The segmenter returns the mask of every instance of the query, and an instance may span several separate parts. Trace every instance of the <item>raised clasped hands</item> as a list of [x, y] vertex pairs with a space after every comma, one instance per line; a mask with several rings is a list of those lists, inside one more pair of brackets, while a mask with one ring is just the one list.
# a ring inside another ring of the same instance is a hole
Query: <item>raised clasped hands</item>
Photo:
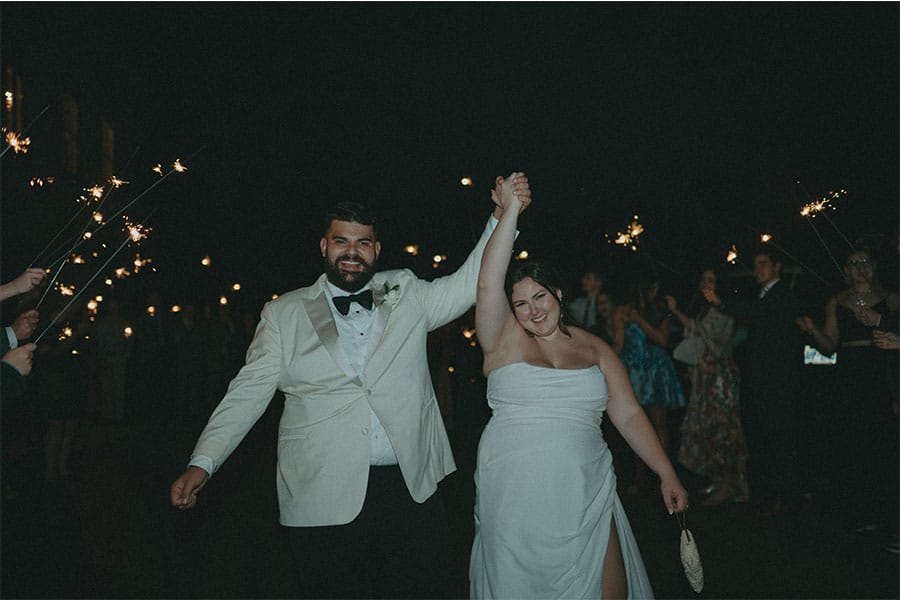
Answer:
[[504, 210], [508, 207], [517, 206], [519, 214], [531, 204], [531, 194], [527, 178], [523, 172], [513, 172], [506, 179], [499, 175], [495, 181], [495, 188], [491, 191], [492, 199], [497, 206]]

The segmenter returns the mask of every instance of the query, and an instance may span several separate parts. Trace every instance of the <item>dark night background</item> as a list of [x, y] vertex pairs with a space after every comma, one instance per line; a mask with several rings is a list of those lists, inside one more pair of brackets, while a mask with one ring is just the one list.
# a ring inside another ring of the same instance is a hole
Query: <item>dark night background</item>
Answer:
[[[798, 212], [803, 203], [839, 188], [849, 191], [826, 220], [813, 221], [839, 261], [847, 238], [874, 234], [882, 256], [882, 277], [895, 286], [898, 182], [898, 5], [894, 3], [557, 4], [535, 3], [298, 4], [292, 3], [6, 3], [1, 7], [3, 64], [13, 64], [25, 80], [27, 123], [62, 90], [101, 109], [116, 129], [116, 175], [134, 181], [126, 193], [135, 197], [150, 166], [180, 157], [190, 171], [155, 188], [138, 207], [145, 212], [158, 205], [143, 255], [153, 257], [156, 280], [142, 285], [165, 288], [174, 296], [236, 281], [267, 296], [307, 284], [318, 274], [319, 214], [334, 201], [352, 199], [377, 205], [385, 216], [383, 266], [411, 265], [427, 277], [447, 272], [403, 261], [402, 246], [417, 242], [423, 255], [446, 254], [451, 268], [461, 261], [490, 209], [489, 190], [494, 176], [524, 169], [531, 179], [535, 204], [523, 220], [519, 246], [560, 263], [574, 281], [588, 262], [631, 254], [605, 242], [638, 214], [645, 229], [639, 250], [676, 290], [690, 279], [700, 259], [722, 263], [731, 244], [748, 253], [760, 232], [773, 233], [782, 247], [816, 273], [806, 281], [841, 283], [825, 248]], [[70, 214], [73, 198], [59, 199], [58, 222], [30, 223], [35, 207], [15, 191], [33, 175], [35, 157], [4, 156], [3, 280], [19, 273]], [[217, 275], [199, 274], [199, 258], [210, 254]], [[34, 155], [41, 143], [39, 118], [29, 132]], [[471, 189], [458, 184], [463, 176], [474, 178]]]
[[[0, 2], [0, 66], [21, 76], [29, 152], [0, 157], [0, 277], [5, 283], [23, 271], [74, 213], [81, 190], [102, 182], [87, 172], [93, 158], [85, 142], [83, 177], [32, 189], [30, 179], [60, 174], [63, 94], [76, 98], [85, 141], [102, 116], [116, 132], [113, 174], [132, 183], [109, 195], [111, 208], [135, 201], [129, 216], [154, 228], [139, 248], [128, 248], [108, 271], [141, 253], [153, 266], [96, 293], [125, 296], [138, 318], [151, 291], [161, 291], [164, 303], [212, 303], [223, 293], [236, 314], [257, 316], [262, 300], [312, 282], [320, 272], [320, 216], [336, 201], [357, 200], [379, 207], [384, 222], [382, 267], [407, 266], [426, 278], [446, 274], [462, 261], [488, 218], [493, 177], [522, 169], [530, 177], [534, 202], [520, 223], [519, 248], [559, 263], [573, 288], [586, 265], [600, 263], [608, 275], [647, 264], [663, 275], [663, 290], [687, 302], [700, 262], [714, 262], [733, 275], [734, 288], [749, 286], [745, 268], [760, 233], [774, 234], [807, 312], [819, 320], [827, 297], [844, 285], [834, 264], [848, 248], [844, 237], [874, 244], [884, 287], [898, 290], [900, 4], [894, 3], [70, 3]], [[152, 598], [281, 598], [298, 596], [288, 549], [279, 542], [274, 485], [274, 443], [281, 406], [275, 401], [216, 477], [199, 511], [174, 511], [165, 493], [182, 468], [209, 411], [184, 419], [189, 393], [177, 390], [199, 370], [150, 367], [131, 358], [127, 421], [109, 423], [99, 418], [96, 393], [75, 437], [74, 476], [56, 486], [42, 481], [46, 421], [41, 397], [3, 415], [3, 597]], [[679, 528], [650, 495], [624, 499], [656, 592], [664, 598], [897, 598], [898, 562], [880, 537], [845, 532], [827, 461], [841, 450], [844, 413], [834, 404], [826, 367], [812, 366], [803, 371], [804, 480], [813, 500], [796, 520], [764, 520], [744, 502], [690, 509], [708, 580], [702, 597], [689, 589], [677, 555]], [[454, 595], [465, 598], [473, 522], [475, 448], [486, 416], [480, 350], [445, 329], [429, 340], [453, 348], [454, 417], [446, 417], [459, 470], [440, 484], [452, 528]], [[637, 253], [606, 242], [638, 214], [645, 229]], [[848, 191], [825, 217], [805, 221], [800, 206], [840, 188]], [[66, 265], [61, 281], [78, 284], [99, 267], [109, 248], [83, 266]], [[189, 168], [160, 182], [150, 168], [178, 158]], [[733, 243], [742, 257], [731, 267], [724, 260]], [[124, 237], [113, 225], [103, 235], [116, 244]], [[445, 266], [431, 268], [435, 253], [448, 256]], [[418, 258], [403, 253], [406, 244], [419, 244]]]

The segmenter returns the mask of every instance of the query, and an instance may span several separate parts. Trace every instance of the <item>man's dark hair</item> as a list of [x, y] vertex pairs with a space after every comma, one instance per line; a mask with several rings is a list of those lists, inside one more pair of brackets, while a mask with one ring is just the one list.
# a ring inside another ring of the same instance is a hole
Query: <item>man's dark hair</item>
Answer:
[[330, 208], [325, 214], [322, 234], [326, 235], [331, 226], [332, 222], [336, 220], [340, 221], [357, 223], [363, 225], [372, 227], [375, 240], [378, 240], [378, 220], [375, 214], [366, 207], [361, 204], [354, 202], [341, 202]]
[[780, 252], [770, 245], [768, 244], [764, 244], [757, 247], [753, 257], [754, 258], [761, 255], [769, 257], [773, 264], [777, 264], [784, 265], [784, 259]]

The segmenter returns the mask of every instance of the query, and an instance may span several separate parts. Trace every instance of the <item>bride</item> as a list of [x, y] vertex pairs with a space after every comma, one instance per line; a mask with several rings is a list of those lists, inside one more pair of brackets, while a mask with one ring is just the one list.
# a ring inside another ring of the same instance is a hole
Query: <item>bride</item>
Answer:
[[687, 508], [687, 494], [659, 442], [656, 433], [635, 398], [627, 373], [613, 350], [598, 337], [563, 322], [562, 295], [557, 279], [544, 264], [518, 261], [507, 275], [522, 201], [515, 193], [529, 189], [524, 173], [514, 173], [506, 179], [499, 178], [492, 194], [504, 212], [486, 247], [479, 276], [476, 309], [476, 332], [484, 354], [484, 372], [488, 379], [487, 398], [493, 412], [480, 441], [476, 473], [475, 536], [470, 563], [470, 594], [472, 598], [650, 598], [653, 594], [628, 519], [617, 495], [611, 454], [601, 435], [601, 423], [605, 413], [643, 461], [659, 476], [663, 501], [670, 514]]

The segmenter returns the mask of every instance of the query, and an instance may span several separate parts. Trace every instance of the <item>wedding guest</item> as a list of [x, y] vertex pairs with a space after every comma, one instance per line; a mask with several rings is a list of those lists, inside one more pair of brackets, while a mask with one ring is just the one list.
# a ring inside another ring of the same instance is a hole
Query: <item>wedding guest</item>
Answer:
[[591, 327], [587, 328], [590, 332], [600, 337], [608, 344], [612, 346], [614, 342], [614, 336], [613, 315], [615, 307], [612, 296], [607, 290], [602, 290], [598, 292], [596, 299], [596, 323]]
[[510, 180], [499, 180], [496, 195], [505, 209], [483, 255], [476, 306], [476, 332], [484, 354], [484, 371], [488, 379], [488, 400], [493, 412], [479, 443], [476, 474], [475, 536], [470, 562], [470, 598], [650, 598], [653, 593], [627, 515], [617, 495], [611, 454], [601, 434], [601, 422], [607, 414], [626, 440], [659, 476], [662, 499], [669, 513], [685, 510], [688, 498], [648, 419], [634, 397], [626, 371], [612, 349], [598, 337], [565, 322], [560, 285], [555, 273], [540, 262], [510, 261], [522, 201], [511, 192], [524, 175], [515, 173]]
[[2, 355], [2, 380], [2, 388], [0, 388], [0, 401], [4, 410], [10, 406], [13, 401], [23, 396], [27, 388], [27, 378], [31, 373], [33, 362], [33, 354], [37, 346], [33, 343], [28, 343], [9, 350]]
[[[664, 451], [669, 452], [668, 410], [683, 408], [686, 402], [679, 378], [668, 350], [670, 333], [670, 316], [664, 302], [658, 295], [660, 280], [645, 270], [638, 270], [631, 274], [622, 303], [617, 306], [613, 318], [614, 346], [627, 371], [637, 399], [650, 418]], [[634, 459], [634, 473], [627, 494], [634, 495], [645, 489], [648, 483], [647, 465], [636, 455]]]
[[132, 347], [130, 334], [126, 330], [130, 328], [130, 324], [122, 315], [120, 302], [114, 299], [108, 299], [102, 305], [91, 336], [94, 347], [94, 356], [96, 357], [102, 397], [101, 416], [108, 421], [121, 421], [125, 414], [127, 364]]
[[88, 319], [69, 308], [68, 314], [54, 315], [51, 321], [55, 324], [50, 326], [36, 353], [36, 373], [35, 386], [39, 403], [47, 422], [47, 429], [44, 441], [45, 481], [52, 484], [70, 475], [70, 462], [75, 436], [86, 409], [89, 352], [90, 344], [87, 338]]
[[743, 367], [748, 395], [754, 407], [761, 434], [758, 452], [754, 462], [760, 475], [760, 489], [753, 494], [760, 499], [759, 513], [764, 516], [775, 516], [798, 512], [800, 499], [798, 464], [798, 428], [796, 420], [796, 386], [799, 379], [802, 351], [797, 320], [800, 315], [798, 303], [787, 282], [781, 280], [782, 260], [773, 248], [763, 245], [755, 254], [753, 260], [753, 275], [760, 291], [750, 297], [721, 297], [714, 287], [701, 290], [708, 303], [727, 314], [747, 319], [746, 361]]
[[849, 252], [843, 266], [849, 287], [828, 299], [825, 305], [825, 321], [822, 329], [808, 317], [802, 317], [801, 328], [820, 352], [827, 355], [838, 353], [831, 390], [840, 407], [843, 434], [846, 440], [834, 460], [835, 487], [833, 497], [839, 504], [851, 527], [863, 531], [871, 531], [886, 524], [883, 499], [897, 490], [883, 488], [886, 483], [895, 479], [882, 468], [886, 462], [883, 457], [897, 451], [891, 431], [892, 409], [891, 400], [896, 389], [889, 380], [891, 356], [878, 348], [873, 341], [876, 327], [895, 331], [898, 320], [898, 295], [884, 289], [879, 283], [873, 254], [867, 248]]
[[679, 309], [675, 297], [665, 296], [669, 311], [681, 322], [686, 335], [701, 340], [698, 364], [688, 366], [690, 382], [690, 396], [681, 430], [681, 441], [678, 453], [678, 461], [689, 470], [711, 480], [710, 488], [703, 490], [710, 495], [701, 503], [707, 506], [715, 506], [727, 501], [744, 502], [748, 500], [747, 466], [747, 452], [741, 421], [739, 398], [739, 371], [733, 358], [734, 318], [707, 303], [702, 294], [703, 290], [715, 289], [719, 280], [714, 269], [706, 267], [701, 273], [695, 298], [686, 314]]
[[[35, 308], [18, 314], [12, 325], [4, 327], [4, 332], [0, 336], [0, 355], [2, 362], [2, 369], [0, 375], [2, 397], [0, 402], [5, 410], [12, 402], [24, 395], [28, 385], [27, 377], [31, 374], [33, 355], [36, 345], [32, 343], [20, 346], [20, 343], [31, 338], [39, 321], [39, 313]], [[26, 294], [42, 282], [45, 276], [43, 269], [29, 268], [15, 279], [5, 284], [0, 285], [0, 302], [18, 295]]]
[[[284, 294], [265, 305], [245, 362], [197, 442], [188, 469], [170, 486], [171, 505], [183, 509], [195, 507], [199, 493], [265, 410], [277, 389], [284, 393], [284, 409], [279, 429], [277, 473], [280, 519], [292, 547], [303, 591], [311, 597], [440, 597], [447, 594], [448, 526], [437, 483], [456, 468], [430, 378], [426, 352], [427, 334], [462, 315], [474, 303], [477, 276], [485, 243], [502, 211], [499, 207], [473, 250], [456, 273], [427, 282], [408, 270], [376, 271], [381, 246], [375, 215], [357, 203], [338, 203], [326, 216], [320, 247], [325, 272], [313, 285]], [[515, 188], [524, 199], [530, 198], [526, 181]]]
[[589, 269], [583, 272], [580, 282], [582, 294], [572, 300], [568, 304], [569, 313], [574, 320], [575, 324], [585, 329], [589, 329], [595, 325], [597, 321], [597, 297], [603, 287], [603, 281], [598, 271], [593, 269]]

